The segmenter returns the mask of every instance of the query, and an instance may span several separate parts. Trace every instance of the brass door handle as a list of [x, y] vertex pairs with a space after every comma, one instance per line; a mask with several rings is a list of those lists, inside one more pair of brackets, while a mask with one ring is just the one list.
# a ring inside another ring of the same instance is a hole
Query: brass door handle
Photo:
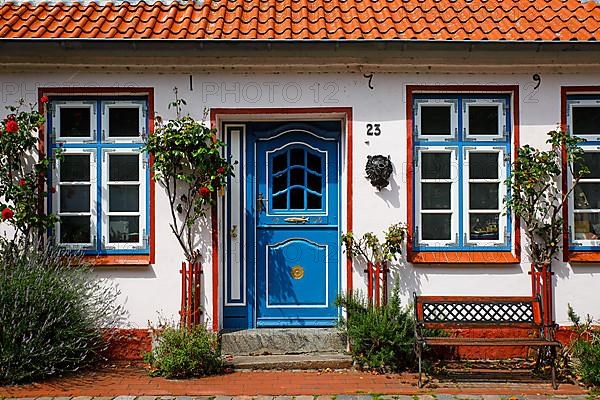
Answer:
[[309, 221], [309, 218], [307, 217], [290, 217], [284, 219], [285, 222], [294, 223], [305, 223]]

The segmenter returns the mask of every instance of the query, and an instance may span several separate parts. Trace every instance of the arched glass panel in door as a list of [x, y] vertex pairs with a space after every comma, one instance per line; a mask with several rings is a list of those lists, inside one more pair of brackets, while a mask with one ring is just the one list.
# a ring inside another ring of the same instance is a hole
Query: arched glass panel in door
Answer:
[[320, 212], [325, 210], [326, 200], [326, 153], [314, 149], [306, 145], [296, 144], [295, 145], [276, 150], [270, 153], [268, 158], [269, 184], [269, 210], [275, 213], [282, 213], [291, 211]]

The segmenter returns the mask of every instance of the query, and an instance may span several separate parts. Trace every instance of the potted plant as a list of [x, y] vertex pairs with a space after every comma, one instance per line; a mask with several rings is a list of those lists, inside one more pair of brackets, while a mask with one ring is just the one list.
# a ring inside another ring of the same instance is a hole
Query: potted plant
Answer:
[[[404, 224], [398, 223], [390, 225], [384, 233], [384, 239], [383, 243], [373, 232], [367, 232], [357, 239], [352, 231], [350, 231], [342, 235], [342, 243], [350, 257], [359, 257], [365, 260], [367, 265], [364, 271], [367, 275], [368, 298], [371, 303], [375, 298], [375, 305], [379, 306], [381, 302], [387, 303], [387, 275], [389, 271], [388, 262], [397, 259], [398, 255], [402, 254], [402, 247], [407, 234], [407, 229]], [[381, 274], [382, 276], [382, 283], [380, 279]]]

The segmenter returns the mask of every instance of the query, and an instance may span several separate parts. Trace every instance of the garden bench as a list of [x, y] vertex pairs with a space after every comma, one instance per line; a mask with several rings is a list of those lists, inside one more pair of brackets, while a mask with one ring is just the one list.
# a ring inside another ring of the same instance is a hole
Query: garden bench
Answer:
[[[561, 343], [551, 338], [545, 336], [541, 303], [541, 299], [537, 297], [481, 297], [459, 296], [418, 296], [414, 292], [415, 332], [415, 349], [418, 360], [419, 377], [418, 386], [422, 388], [422, 354], [424, 345], [435, 346], [523, 346], [548, 349], [549, 359], [551, 369], [552, 385], [554, 389], [558, 388], [555, 362], [557, 350]], [[488, 328], [492, 334], [494, 328], [528, 328], [537, 333], [537, 337], [505, 337], [505, 329], [495, 337], [472, 338], [456, 337], [426, 337], [424, 330], [429, 329], [455, 329], [458, 328]], [[549, 330], [553, 332], [554, 326]], [[538, 367], [540, 361], [538, 356]]]

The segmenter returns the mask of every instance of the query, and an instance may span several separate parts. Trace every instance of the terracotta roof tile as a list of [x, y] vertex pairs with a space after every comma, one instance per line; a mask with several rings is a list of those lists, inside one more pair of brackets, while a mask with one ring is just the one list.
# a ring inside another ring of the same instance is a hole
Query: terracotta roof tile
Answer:
[[424, 40], [593, 41], [600, 39], [600, 5], [594, 1], [566, 0], [323, 0], [207, 0], [203, 3], [188, 2], [122, 3], [16, 3], [8, 2], [0, 5], [0, 38], [43, 38], [192, 39], [391, 39]]

